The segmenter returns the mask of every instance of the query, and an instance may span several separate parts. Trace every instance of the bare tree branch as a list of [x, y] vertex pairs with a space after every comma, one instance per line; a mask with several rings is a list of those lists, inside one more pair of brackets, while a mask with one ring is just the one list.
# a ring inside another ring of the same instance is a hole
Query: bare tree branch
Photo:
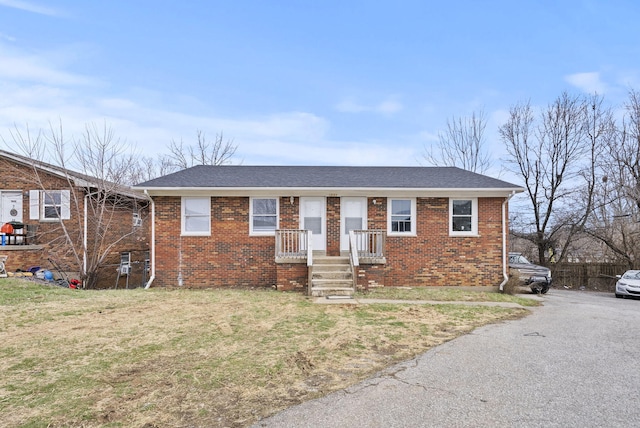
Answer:
[[433, 152], [433, 148], [425, 148], [424, 158], [433, 165], [446, 166], [454, 166], [474, 172], [483, 173], [492, 167], [491, 159], [485, 148], [486, 143], [484, 135], [487, 120], [482, 110], [477, 113], [473, 112], [470, 117], [460, 117], [447, 120], [447, 130], [439, 133], [436, 153]]
[[177, 170], [182, 170], [197, 165], [221, 165], [230, 163], [232, 158], [236, 151], [237, 147], [232, 140], [224, 141], [223, 132], [217, 134], [213, 143], [207, 140], [205, 133], [201, 130], [197, 130], [197, 140], [195, 145], [185, 145], [182, 139], [178, 142], [172, 140], [169, 147], [170, 154], [166, 156], [166, 163], [173, 166]]

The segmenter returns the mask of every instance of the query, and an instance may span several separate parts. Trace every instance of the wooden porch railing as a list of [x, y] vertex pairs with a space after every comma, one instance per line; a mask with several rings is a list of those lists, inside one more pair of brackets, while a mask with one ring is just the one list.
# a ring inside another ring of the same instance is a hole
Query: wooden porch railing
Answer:
[[354, 293], [357, 289], [357, 282], [359, 262], [359, 257], [357, 245], [359, 240], [356, 237], [356, 231], [351, 230], [349, 233], [349, 254], [350, 266], [352, 274], [353, 283], [353, 287]]
[[381, 258], [385, 257], [385, 249], [386, 233], [382, 230], [353, 230], [354, 240], [354, 244], [357, 250], [358, 256], [360, 258]]
[[308, 259], [308, 260], [312, 258], [312, 250], [311, 246], [312, 240], [312, 235], [311, 231], [305, 230], [286, 229], [284, 230], [276, 230], [275, 254], [276, 258]]
[[276, 259], [289, 259], [306, 260], [307, 270], [307, 293], [311, 295], [313, 267], [313, 250], [312, 246], [313, 238], [312, 232], [308, 230], [287, 229], [283, 230], [276, 230], [275, 237], [275, 255]]

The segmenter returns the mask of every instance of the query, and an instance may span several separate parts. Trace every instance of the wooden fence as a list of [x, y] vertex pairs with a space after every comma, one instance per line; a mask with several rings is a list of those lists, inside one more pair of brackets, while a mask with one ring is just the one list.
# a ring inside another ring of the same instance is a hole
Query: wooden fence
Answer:
[[616, 275], [622, 275], [629, 267], [625, 264], [601, 263], [561, 263], [549, 266], [552, 270], [553, 286], [557, 288], [579, 288], [583, 287], [587, 289], [601, 291], [609, 291], [613, 292], [617, 278]]

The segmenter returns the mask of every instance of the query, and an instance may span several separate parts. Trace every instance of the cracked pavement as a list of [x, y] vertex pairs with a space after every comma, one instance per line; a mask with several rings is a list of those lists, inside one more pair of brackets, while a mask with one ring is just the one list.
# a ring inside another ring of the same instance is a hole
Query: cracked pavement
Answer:
[[298, 405], [257, 423], [253, 427], [520, 427], [593, 427], [640, 426], [640, 371], [636, 365], [640, 353], [640, 300], [615, 299], [612, 293], [558, 290], [553, 289], [545, 296], [543, 307], [532, 308], [532, 314], [522, 319], [482, 327], [469, 334], [434, 348], [413, 359], [396, 365], [363, 382], [321, 398]]

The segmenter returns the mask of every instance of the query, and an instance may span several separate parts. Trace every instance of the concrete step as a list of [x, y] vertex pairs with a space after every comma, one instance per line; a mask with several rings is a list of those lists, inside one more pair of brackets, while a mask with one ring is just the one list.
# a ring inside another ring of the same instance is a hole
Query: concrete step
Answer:
[[352, 287], [333, 287], [329, 288], [321, 287], [311, 287], [311, 296], [315, 297], [336, 296], [350, 296], [354, 295]]
[[324, 279], [339, 280], [343, 279], [350, 280], [353, 278], [351, 271], [319, 271], [314, 268], [312, 275], [312, 279]]
[[344, 264], [349, 265], [350, 263], [348, 257], [338, 256], [314, 256], [313, 261], [314, 265], [319, 264], [337, 264], [341, 265]]
[[353, 275], [351, 271], [350, 262], [348, 257], [341, 257], [322, 256], [313, 258], [313, 266], [311, 282], [311, 295], [315, 297], [321, 297], [334, 295], [337, 296], [350, 296], [354, 294], [353, 283]]
[[350, 287], [353, 288], [353, 282], [352, 278], [336, 279], [332, 279], [312, 278], [312, 287], [320, 287], [329, 288], [333, 287], [338, 288]]
[[314, 271], [325, 272], [341, 272], [350, 271], [350, 265], [348, 264], [313, 264]]

